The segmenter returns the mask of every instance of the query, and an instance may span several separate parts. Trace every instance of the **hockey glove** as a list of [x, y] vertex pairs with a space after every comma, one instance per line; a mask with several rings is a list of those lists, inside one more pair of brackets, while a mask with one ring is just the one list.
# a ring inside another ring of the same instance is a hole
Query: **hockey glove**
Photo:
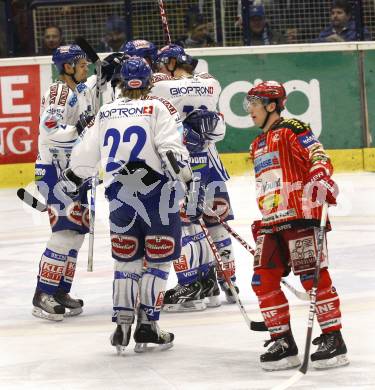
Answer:
[[115, 52], [104, 58], [102, 62], [101, 74], [102, 74], [101, 78], [101, 83], [102, 85], [107, 82], [111, 80], [113, 75], [116, 73], [119, 73], [120, 68], [121, 68], [124, 55], [124, 53], [119, 52]]
[[84, 181], [83, 180], [83, 179], [74, 174], [74, 173], [69, 167], [61, 172], [58, 183], [59, 186], [62, 191], [71, 198], [75, 198], [79, 193], [79, 190]]
[[218, 114], [213, 111], [209, 111], [205, 109], [195, 109], [189, 113], [186, 117], [183, 122], [184, 126], [188, 125], [196, 132], [204, 136], [208, 135], [214, 131], [220, 118]]
[[206, 141], [205, 137], [200, 133], [193, 129], [189, 124], [185, 123], [184, 122], [183, 138], [183, 142], [190, 154], [191, 153], [196, 153], [201, 152], [204, 148]]
[[200, 177], [193, 177], [192, 180], [186, 183], [188, 189], [187, 190], [181, 210], [181, 216], [188, 219], [193, 223], [197, 222], [203, 215], [204, 208], [205, 188], [200, 183]]
[[95, 116], [90, 114], [81, 114], [79, 119], [76, 125], [76, 129], [78, 133], [78, 135], [82, 135], [81, 134], [86, 127], [95, 119]]
[[251, 228], [252, 234], [255, 242], [256, 242], [259, 235], [259, 231], [261, 227], [261, 220], [256, 220], [252, 223]]
[[311, 197], [312, 201], [317, 203], [322, 204], [326, 202], [330, 205], [337, 205], [336, 199], [339, 193], [339, 189], [337, 185], [331, 178], [327, 173], [323, 167], [319, 167], [310, 171], [309, 179], [309, 183], [313, 186], [312, 191]]

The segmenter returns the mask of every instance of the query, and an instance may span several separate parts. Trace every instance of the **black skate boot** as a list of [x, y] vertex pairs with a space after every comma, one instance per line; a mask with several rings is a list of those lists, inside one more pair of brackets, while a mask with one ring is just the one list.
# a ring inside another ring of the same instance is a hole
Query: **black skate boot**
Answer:
[[[169, 349], [173, 347], [174, 334], [172, 333], [161, 330], [160, 329], [156, 321], [150, 321], [146, 322], [138, 323], [136, 329], [134, 333], [134, 339], [136, 343], [134, 351], [138, 353], [147, 352], [153, 350], [165, 350]], [[152, 346], [148, 346], [149, 343], [156, 344]]]
[[[221, 289], [225, 294], [227, 302], [232, 304], [236, 303], [236, 300], [233, 295], [232, 292], [229, 287], [228, 283], [225, 281], [219, 281], [220, 287]], [[232, 282], [233, 285], [238, 295], [239, 292], [239, 288], [236, 286], [235, 282]]]
[[53, 321], [59, 321], [63, 320], [64, 315], [65, 311], [65, 307], [61, 305], [55, 300], [53, 296], [43, 292], [37, 288], [33, 298], [33, 306], [32, 315], [40, 318], [47, 319]]
[[207, 275], [206, 279], [202, 279], [202, 293], [201, 297], [205, 299], [206, 306], [211, 308], [221, 306], [220, 294], [220, 290], [217, 282], [215, 268], [211, 267]]
[[275, 371], [288, 369], [300, 366], [300, 361], [298, 355], [298, 349], [291, 332], [289, 332], [276, 339], [272, 339], [268, 341], [264, 344], [265, 347], [272, 342], [274, 343], [266, 352], [260, 356], [260, 360], [262, 369], [269, 371]]
[[58, 288], [55, 294], [54, 293], [54, 298], [59, 304], [64, 306], [67, 310], [64, 315], [65, 317], [69, 317], [74, 316], [81, 314], [83, 310], [82, 311], [83, 304], [84, 306], [83, 300], [79, 299], [75, 299], [73, 298], [61, 288]]
[[117, 351], [117, 355], [121, 355], [121, 353], [125, 351], [125, 347], [129, 344], [131, 333], [131, 325], [127, 324], [118, 324], [114, 332], [110, 337], [111, 345], [115, 346]]
[[173, 289], [166, 292], [164, 297], [163, 310], [170, 312], [179, 312], [200, 311], [205, 310], [207, 306], [202, 297], [202, 284], [198, 281], [188, 285], [178, 285]]
[[313, 367], [317, 369], [327, 369], [342, 366], [349, 364], [349, 361], [346, 355], [347, 349], [345, 343], [343, 339], [340, 331], [333, 331], [326, 334], [322, 334], [318, 337], [313, 340], [313, 345], [318, 345], [317, 351], [311, 355], [311, 359]]

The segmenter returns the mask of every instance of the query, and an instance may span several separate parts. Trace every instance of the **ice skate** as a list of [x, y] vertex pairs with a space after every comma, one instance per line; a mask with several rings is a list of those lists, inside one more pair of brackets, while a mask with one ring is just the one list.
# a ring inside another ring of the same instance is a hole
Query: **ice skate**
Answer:
[[125, 350], [126, 346], [128, 346], [130, 340], [131, 332], [131, 325], [127, 324], [118, 324], [115, 330], [111, 336], [110, 339], [111, 345], [116, 347], [117, 355], [121, 355]]
[[345, 343], [343, 339], [340, 331], [333, 331], [326, 334], [322, 334], [318, 337], [314, 339], [312, 343], [315, 345], [319, 345], [317, 351], [311, 355], [311, 359], [313, 367], [317, 369], [326, 369], [338, 367], [348, 365], [349, 361], [346, 355], [347, 349]]
[[75, 299], [70, 296], [70, 295], [60, 288], [59, 287], [54, 295], [54, 298], [59, 304], [64, 306], [67, 310], [65, 312], [64, 317], [69, 317], [78, 315], [82, 313], [83, 309], [82, 308], [84, 304], [82, 299]]
[[36, 289], [33, 299], [33, 306], [32, 315], [40, 318], [47, 319], [53, 321], [62, 321], [64, 317], [65, 307], [60, 304], [55, 300], [53, 296], [43, 292], [40, 290]]
[[211, 308], [221, 306], [220, 294], [220, 290], [217, 282], [216, 275], [214, 267], [212, 267], [208, 273], [207, 278], [202, 280], [202, 297], [207, 306]]
[[165, 293], [163, 306], [163, 310], [169, 312], [181, 312], [200, 311], [205, 310], [207, 306], [202, 297], [202, 284], [198, 281], [188, 285], [178, 285], [172, 289], [174, 291], [169, 290]]
[[[158, 351], [165, 350], [169, 349], [173, 347], [174, 334], [172, 333], [161, 330], [158, 325], [156, 321], [150, 321], [150, 322], [138, 324], [137, 328], [134, 334], [134, 339], [136, 343], [134, 350], [135, 352], [140, 353], [154, 351]], [[151, 344], [150, 346], [147, 344]]]
[[265, 347], [272, 342], [273, 344], [266, 352], [260, 356], [260, 360], [262, 369], [269, 371], [276, 371], [288, 369], [297, 367], [301, 364], [300, 360], [298, 356], [298, 348], [290, 331], [288, 333], [279, 338], [270, 340], [265, 343]]
[[[221, 290], [225, 293], [226, 299], [228, 303], [232, 304], [236, 303], [236, 301], [231, 291], [227, 282], [225, 281], [221, 281], [219, 282]], [[236, 286], [235, 282], [232, 282], [233, 285], [238, 295], [239, 292], [239, 288]]]

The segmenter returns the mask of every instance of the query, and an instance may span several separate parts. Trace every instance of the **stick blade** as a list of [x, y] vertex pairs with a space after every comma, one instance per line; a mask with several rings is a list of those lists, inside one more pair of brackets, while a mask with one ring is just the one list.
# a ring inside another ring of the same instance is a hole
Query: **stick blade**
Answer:
[[299, 369], [297, 372], [288, 379], [272, 388], [271, 390], [285, 390], [289, 388], [298, 382], [304, 375]]
[[96, 52], [83, 36], [77, 36], [75, 39], [76, 44], [85, 52], [87, 56], [92, 62], [93, 63], [95, 63], [100, 60]]
[[17, 191], [17, 197], [31, 207], [41, 212], [45, 212], [47, 210], [47, 206], [41, 202], [36, 198], [29, 193], [28, 191], [23, 188], [19, 188]]
[[268, 329], [263, 321], [251, 321], [250, 326], [251, 330], [255, 331], [262, 332], [268, 331]]

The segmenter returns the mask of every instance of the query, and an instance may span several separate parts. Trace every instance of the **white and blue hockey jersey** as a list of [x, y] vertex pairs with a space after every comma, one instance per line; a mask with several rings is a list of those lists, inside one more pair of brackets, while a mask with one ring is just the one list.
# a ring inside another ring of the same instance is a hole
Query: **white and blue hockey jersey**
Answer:
[[[163, 97], [170, 101], [177, 109], [183, 120], [189, 113], [195, 109], [206, 109], [212, 111], [217, 111], [217, 106], [221, 90], [220, 84], [214, 77], [207, 73], [198, 73], [188, 77], [175, 78], [157, 72], [153, 77], [153, 87], [151, 93], [154, 95]], [[220, 116], [220, 120], [217, 125], [214, 133], [210, 134], [211, 140], [208, 144], [209, 167], [214, 169], [220, 179], [225, 181], [230, 178], [224, 167], [220, 159], [215, 143], [222, 140], [225, 136], [225, 132], [226, 128], [224, 119]]]
[[132, 162], [142, 161], [154, 171], [161, 175], [165, 175], [164, 163], [169, 165], [166, 155], [167, 150], [171, 150], [178, 160], [188, 160], [189, 153], [182, 142], [182, 124], [177, 110], [169, 101], [158, 97], [149, 96], [141, 99], [131, 100], [127, 98], [118, 98], [113, 102], [102, 106], [97, 115], [94, 124], [88, 129], [83, 137], [75, 146], [72, 153], [70, 166], [74, 173], [82, 178], [92, 176], [101, 167], [104, 173], [104, 185], [111, 183], [113, 177], [123, 165]]
[[78, 84], [74, 91], [70, 89], [66, 83], [62, 81], [58, 81], [52, 84], [43, 97], [40, 110], [40, 117], [38, 147], [39, 151], [37, 163], [51, 164], [53, 159], [58, 160], [61, 170], [67, 166], [72, 147], [78, 136], [75, 126], [82, 115], [95, 115], [94, 108], [96, 81], [96, 76], [90, 76], [86, 82]]

